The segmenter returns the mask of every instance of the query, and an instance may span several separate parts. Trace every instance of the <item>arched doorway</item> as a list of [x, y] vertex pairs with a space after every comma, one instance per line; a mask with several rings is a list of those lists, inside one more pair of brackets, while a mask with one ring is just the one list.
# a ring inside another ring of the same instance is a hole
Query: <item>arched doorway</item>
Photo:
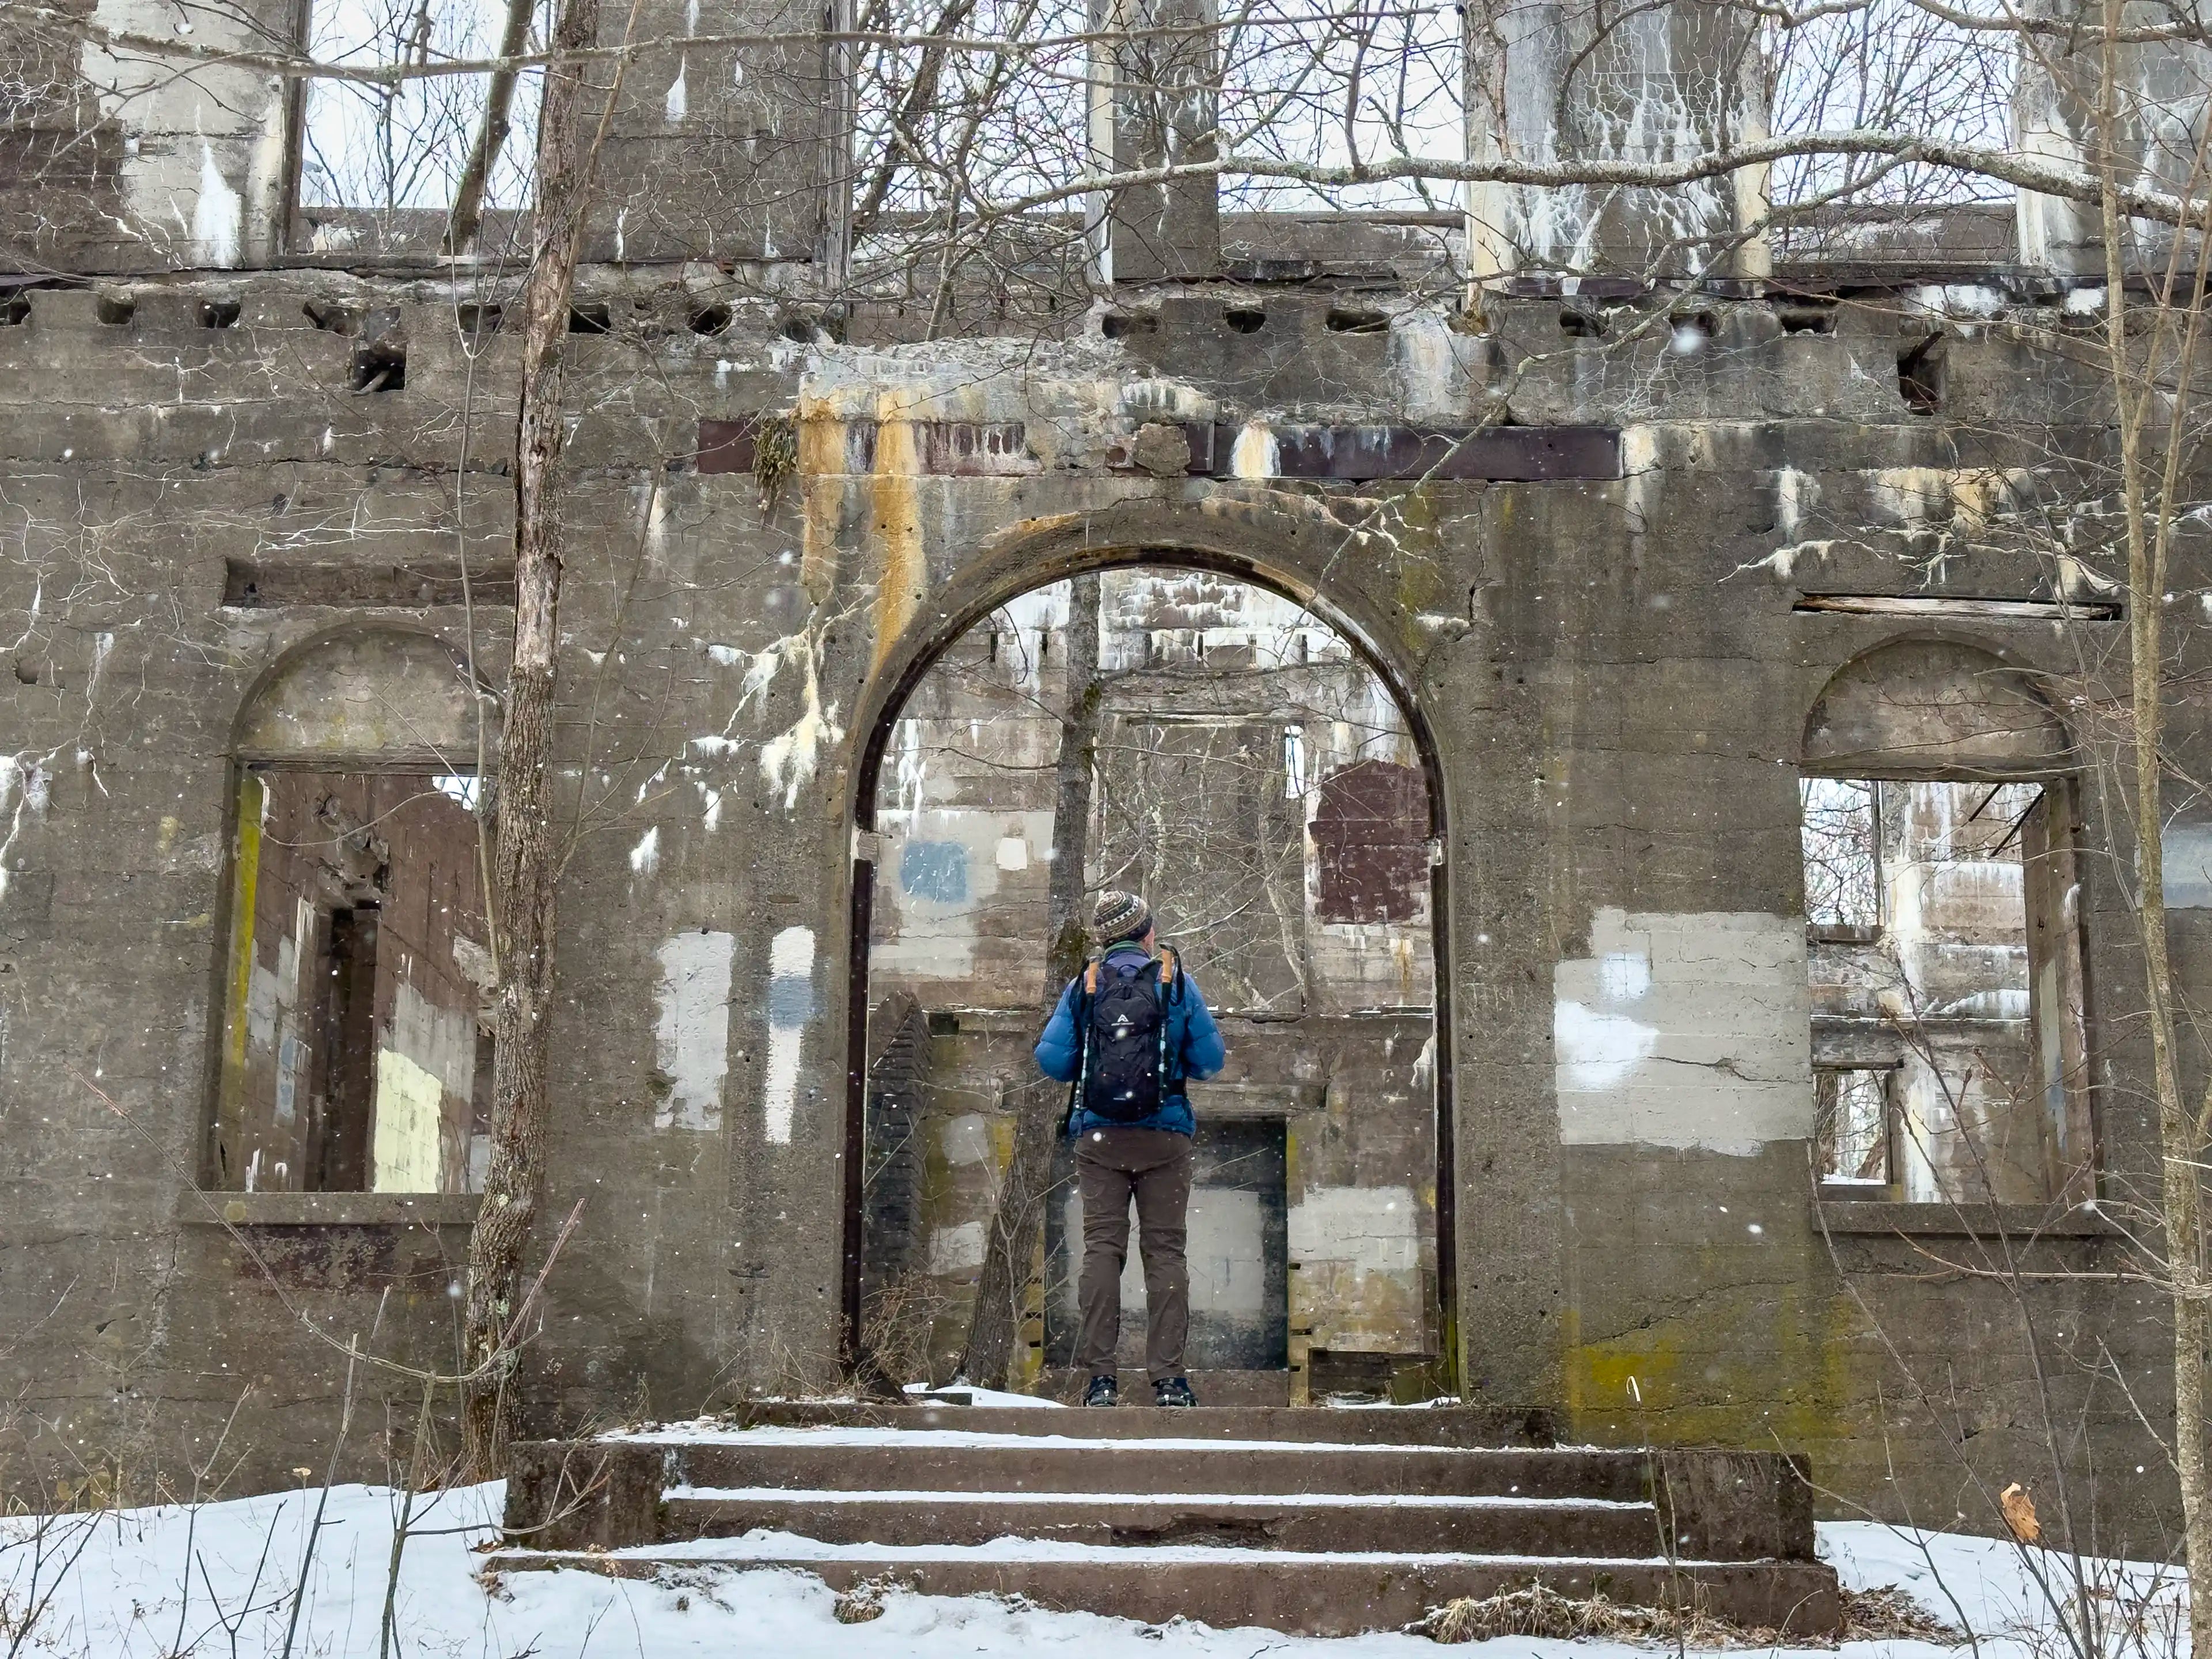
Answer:
[[[1192, 1206], [1194, 1286], [1203, 1234], [1221, 1257], [1194, 1321], [1194, 1368], [1224, 1372], [1253, 1403], [1347, 1393], [1403, 1396], [1446, 1388], [1453, 1339], [1452, 1090], [1444, 1005], [1442, 805], [1435, 749], [1407, 693], [1352, 628], [1240, 562], [1170, 550], [1131, 549], [1085, 561], [1102, 575], [1101, 654], [1108, 728], [1087, 848], [1091, 884], [1144, 885], [1231, 1030], [1231, 1066], [1200, 1101], [1200, 1191]], [[902, 665], [864, 730], [855, 787], [843, 1301], [847, 1351], [908, 1377], [942, 1372], [963, 1273], [973, 1279], [1018, 1088], [1040, 1086], [1026, 1059], [1044, 1003], [1042, 894], [1053, 837], [1050, 789], [1065, 675], [1068, 581], [1057, 571], [947, 609]], [[1068, 1335], [1070, 1199], [1048, 1199], [1041, 1307], [1024, 1334], [1030, 1377], [1048, 1384]]]

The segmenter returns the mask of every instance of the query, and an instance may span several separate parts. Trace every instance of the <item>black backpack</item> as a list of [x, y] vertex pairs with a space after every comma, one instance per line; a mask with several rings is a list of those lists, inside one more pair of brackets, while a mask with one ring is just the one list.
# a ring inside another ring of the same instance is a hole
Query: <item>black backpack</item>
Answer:
[[1125, 968], [1094, 961], [1087, 965], [1082, 979], [1077, 1023], [1083, 1041], [1083, 1058], [1070, 1103], [1109, 1123], [1134, 1123], [1154, 1115], [1160, 1108], [1169, 1076], [1170, 1057], [1167, 1051], [1167, 1008], [1171, 996], [1180, 996], [1182, 985], [1179, 961], [1172, 949], [1164, 949], [1156, 968], [1150, 960]]

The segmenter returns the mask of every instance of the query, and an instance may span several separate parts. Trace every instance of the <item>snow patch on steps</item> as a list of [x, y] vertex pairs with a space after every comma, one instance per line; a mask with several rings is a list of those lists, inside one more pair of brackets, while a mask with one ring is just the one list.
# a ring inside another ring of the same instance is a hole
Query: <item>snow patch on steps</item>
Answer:
[[[1114, 1567], [1246, 1564], [1283, 1569], [1346, 1564], [1420, 1569], [1459, 1565], [1487, 1565], [1546, 1569], [1581, 1566], [1670, 1565], [1666, 1557], [1561, 1556], [1444, 1552], [1298, 1552], [1215, 1545], [1114, 1546], [1009, 1537], [975, 1546], [850, 1544], [826, 1543], [787, 1532], [757, 1529], [738, 1537], [660, 1543], [594, 1553], [532, 1550], [521, 1552], [534, 1559], [562, 1560], [573, 1556], [579, 1563], [629, 1558], [666, 1565], [721, 1563], [796, 1564], [816, 1561], [880, 1561], [917, 1564], [1070, 1562]], [[486, 1566], [497, 1567], [501, 1552], [485, 1557]]]
[[662, 1490], [665, 1502], [729, 1503], [772, 1501], [787, 1502], [902, 1504], [924, 1500], [939, 1505], [1036, 1504], [1097, 1506], [1117, 1504], [1182, 1509], [1204, 1505], [1263, 1508], [1371, 1507], [1382, 1506], [1444, 1510], [1513, 1509], [1545, 1510], [1594, 1509], [1650, 1511], [1650, 1504], [1633, 1500], [1488, 1495], [1278, 1493], [1262, 1494], [1146, 1492], [958, 1492], [910, 1489], [868, 1491], [674, 1486]]

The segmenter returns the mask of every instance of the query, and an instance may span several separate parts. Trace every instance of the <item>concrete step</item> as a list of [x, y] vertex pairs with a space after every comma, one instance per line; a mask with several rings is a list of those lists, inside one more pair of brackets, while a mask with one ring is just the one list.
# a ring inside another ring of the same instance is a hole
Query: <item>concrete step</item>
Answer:
[[1834, 1573], [1814, 1559], [1810, 1491], [1801, 1463], [1771, 1453], [1455, 1444], [1474, 1426], [1443, 1411], [1090, 1411], [963, 1407], [860, 1407], [759, 1409], [737, 1423], [726, 1419], [514, 1447], [507, 1492], [507, 1548], [487, 1563], [512, 1569], [571, 1565], [635, 1575], [703, 1563], [803, 1569], [840, 1586], [884, 1577], [935, 1594], [1019, 1594], [1042, 1604], [1158, 1622], [1172, 1617], [1317, 1634], [1393, 1628], [1457, 1595], [1487, 1595], [1530, 1583], [1643, 1604], [1695, 1598], [1719, 1617], [1808, 1634], [1832, 1632], [1840, 1615]]
[[1833, 1634], [1842, 1613], [1835, 1574], [1817, 1562], [1674, 1563], [1652, 1559], [1583, 1561], [1476, 1555], [1296, 1553], [1235, 1548], [1106, 1548], [998, 1545], [984, 1550], [844, 1548], [770, 1534], [750, 1538], [600, 1554], [507, 1548], [483, 1558], [488, 1571], [575, 1568], [623, 1577], [649, 1578], [665, 1570], [715, 1565], [807, 1571], [841, 1591], [865, 1581], [889, 1581], [921, 1594], [1019, 1595], [1037, 1605], [1161, 1624], [1177, 1616], [1220, 1628], [1256, 1627], [1297, 1635], [1336, 1636], [1400, 1628], [1456, 1596], [1485, 1597], [1538, 1583], [1570, 1597], [1601, 1594], [1632, 1605], [1698, 1604], [1721, 1618], [1807, 1636]]
[[1632, 1558], [1658, 1553], [1664, 1547], [1656, 1509], [1651, 1504], [1484, 1498], [1273, 1497], [1225, 1494], [950, 1492], [928, 1493], [675, 1487], [662, 1496], [661, 1537], [667, 1541], [737, 1537], [755, 1530], [793, 1533], [828, 1544], [980, 1546], [1006, 1537], [1115, 1548], [1202, 1544], [1324, 1554], [1351, 1540], [1364, 1550], [1415, 1555], [1435, 1553]]
[[[1261, 1408], [1291, 1409], [1291, 1373], [1286, 1370], [1201, 1370], [1190, 1372], [1188, 1377], [1198, 1399], [1209, 1406], [1228, 1408]], [[1070, 1405], [1079, 1402], [1089, 1380], [1089, 1372], [1065, 1368], [1048, 1368], [1037, 1377], [1035, 1391], [1040, 1398]], [[1118, 1378], [1122, 1401], [1149, 1405], [1152, 1395], [1147, 1374], [1140, 1367], [1120, 1370]]]
[[729, 1418], [729, 1426], [867, 1427], [965, 1430], [1003, 1435], [1076, 1435], [1086, 1438], [1204, 1438], [1352, 1444], [1382, 1443], [1494, 1448], [1551, 1444], [1547, 1424], [1524, 1411], [1476, 1407], [1317, 1407], [1213, 1406], [1164, 1410], [1144, 1403], [1083, 1411], [1079, 1420], [1071, 1409], [955, 1404], [896, 1405], [774, 1401], [742, 1407]]
[[[1098, 1438], [866, 1427], [733, 1429], [717, 1423], [685, 1424], [579, 1442], [522, 1442], [514, 1448], [507, 1494], [507, 1525], [515, 1540], [560, 1549], [645, 1546], [669, 1537], [659, 1510], [667, 1489], [697, 1487], [880, 1492], [1271, 1497], [1485, 1497], [1656, 1504], [1677, 1557], [1711, 1561], [1814, 1559], [1811, 1490], [1801, 1462], [1778, 1454], [1694, 1449], [1475, 1448], [1205, 1438]], [[1075, 1428], [1115, 1413], [1022, 1412]], [[1194, 1413], [1178, 1411], [1163, 1426], [1190, 1421]]]
[[867, 1491], [1274, 1495], [1342, 1494], [1588, 1498], [1632, 1503], [1647, 1500], [1646, 1460], [1641, 1453], [1597, 1449], [1483, 1449], [1386, 1443], [1352, 1445], [1185, 1438], [1146, 1439], [994, 1436], [952, 1431], [787, 1430], [764, 1428], [713, 1439], [635, 1437], [634, 1443], [662, 1446], [665, 1486]]

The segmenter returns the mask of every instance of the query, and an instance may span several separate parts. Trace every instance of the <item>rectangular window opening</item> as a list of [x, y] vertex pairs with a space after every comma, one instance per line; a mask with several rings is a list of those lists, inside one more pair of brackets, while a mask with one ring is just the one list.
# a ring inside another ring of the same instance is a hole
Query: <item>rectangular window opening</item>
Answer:
[[365, 902], [318, 914], [323, 946], [312, 992], [313, 1014], [305, 1027], [313, 1084], [309, 1100], [307, 1188], [313, 1190], [351, 1191], [365, 1189], [370, 1123], [374, 1104], [378, 906]]
[[459, 1193], [480, 1189], [486, 1162], [493, 1056], [487, 1002], [493, 980], [479, 890], [479, 780], [471, 773], [325, 772], [254, 766], [241, 777], [232, 856], [229, 948], [212, 1176], [225, 1189], [274, 1192]]
[[2071, 789], [2069, 781], [1809, 778], [1801, 783], [1801, 818], [1815, 1075], [1815, 1164], [1825, 1188], [1856, 1188], [1837, 1195], [1958, 1203], [2078, 1201], [2094, 1191], [2085, 1084], [2081, 957]]
[[1875, 1194], [1886, 1190], [1890, 1182], [1889, 1069], [1821, 1067], [1815, 1071], [1815, 1124], [1816, 1167], [1824, 1187], [1871, 1189]]
[[[306, 82], [301, 114], [298, 191], [301, 251], [325, 253], [436, 249], [483, 124], [489, 93], [489, 76], [424, 76], [392, 86], [320, 77]], [[307, 27], [309, 50], [319, 60], [355, 68], [494, 58], [499, 55], [507, 11], [503, 0], [465, 0], [461, 5], [428, 9], [410, 0], [310, 0]], [[543, 70], [530, 69], [514, 85], [510, 131], [484, 181], [483, 248], [503, 246], [514, 240], [520, 211], [528, 208]], [[526, 50], [544, 50], [545, 30], [542, 7]]]

